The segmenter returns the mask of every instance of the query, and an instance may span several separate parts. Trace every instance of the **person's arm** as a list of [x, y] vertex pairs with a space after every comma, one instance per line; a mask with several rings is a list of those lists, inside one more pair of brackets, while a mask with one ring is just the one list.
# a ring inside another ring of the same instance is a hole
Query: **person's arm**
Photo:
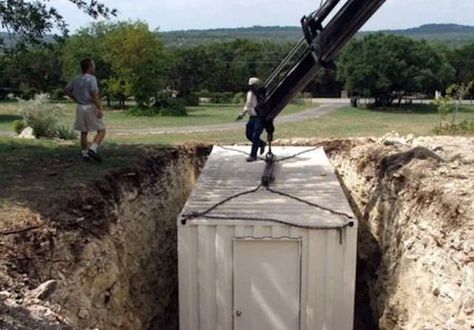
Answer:
[[69, 81], [69, 82], [65, 88], [64, 90], [64, 94], [70, 98], [75, 102], [77, 103], [77, 102], [74, 96], [72, 89], [72, 81]]
[[98, 118], [102, 118], [103, 116], [102, 107], [100, 98], [99, 91], [97, 83], [97, 80], [94, 76], [91, 83], [91, 90], [92, 102], [96, 109], [96, 113]]
[[96, 113], [98, 118], [102, 118], [103, 116], [101, 101], [100, 98], [98, 90], [97, 92], [92, 92], [92, 103], [95, 105], [96, 109]]
[[249, 108], [252, 107], [253, 101], [253, 95], [251, 91], [250, 90], [247, 94], [247, 97], [246, 102], [242, 111], [237, 118], [237, 120], [239, 120], [243, 119], [246, 114], [249, 113]]

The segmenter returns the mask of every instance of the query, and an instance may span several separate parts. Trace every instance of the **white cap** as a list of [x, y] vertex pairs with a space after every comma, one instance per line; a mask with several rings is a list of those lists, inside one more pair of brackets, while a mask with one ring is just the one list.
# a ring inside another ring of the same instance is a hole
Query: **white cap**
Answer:
[[260, 79], [256, 78], [257, 77], [253, 77], [249, 79], [248, 85], [251, 86], [256, 86], [261, 85], [261, 83]]

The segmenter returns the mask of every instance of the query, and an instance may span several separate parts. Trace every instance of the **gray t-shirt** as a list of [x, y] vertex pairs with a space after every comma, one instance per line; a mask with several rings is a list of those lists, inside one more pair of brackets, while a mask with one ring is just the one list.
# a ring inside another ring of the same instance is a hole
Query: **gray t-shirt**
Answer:
[[78, 76], [73, 79], [67, 84], [66, 89], [70, 90], [74, 96], [78, 104], [84, 105], [88, 105], [92, 104], [92, 93], [99, 91], [96, 77], [90, 74], [83, 74]]

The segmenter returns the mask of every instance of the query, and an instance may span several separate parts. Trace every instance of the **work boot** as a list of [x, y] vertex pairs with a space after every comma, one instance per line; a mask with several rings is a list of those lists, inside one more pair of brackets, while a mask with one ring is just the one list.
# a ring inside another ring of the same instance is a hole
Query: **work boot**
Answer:
[[245, 160], [248, 162], [252, 162], [257, 160], [257, 158], [252, 156], [250, 156]]
[[89, 149], [87, 153], [89, 157], [100, 163], [102, 162], [102, 159], [97, 152], [96, 152], [91, 149]]

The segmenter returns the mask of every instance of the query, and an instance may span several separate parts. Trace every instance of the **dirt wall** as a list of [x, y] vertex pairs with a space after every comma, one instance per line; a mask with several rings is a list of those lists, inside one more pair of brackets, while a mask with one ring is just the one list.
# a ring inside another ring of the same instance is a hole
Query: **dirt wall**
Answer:
[[[30, 232], [26, 235], [17, 254], [27, 255], [29, 262], [15, 267], [17, 272], [9, 272], [13, 276], [17, 273], [29, 273], [28, 280], [31, 288], [45, 279], [55, 279], [55, 290], [47, 297], [37, 299], [29, 297], [29, 290], [17, 283], [18, 292], [5, 301], [5, 307], [14, 320], [9, 323], [11, 328], [37, 328], [110, 329], [177, 329], [177, 277], [176, 216], [184, 205], [209, 151], [210, 147], [182, 147], [164, 149], [148, 157], [135, 167], [113, 172], [103, 179], [79, 188], [76, 193], [68, 198], [58, 197], [50, 212], [48, 222], [41, 229]], [[19, 309], [29, 310], [41, 307], [37, 323], [27, 318], [20, 320]], [[47, 251], [48, 259], [42, 258], [41, 250]], [[10, 261], [18, 264], [18, 259]]]
[[349, 147], [331, 151], [331, 158], [360, 216], [359, 251], [359, 284], [366, 282], [368, 289], [374, 318], [380, 329], [474, 329], [474, 138], [401, 138], [395, 135], [376, 141], [365, 140], [353, 141]]

